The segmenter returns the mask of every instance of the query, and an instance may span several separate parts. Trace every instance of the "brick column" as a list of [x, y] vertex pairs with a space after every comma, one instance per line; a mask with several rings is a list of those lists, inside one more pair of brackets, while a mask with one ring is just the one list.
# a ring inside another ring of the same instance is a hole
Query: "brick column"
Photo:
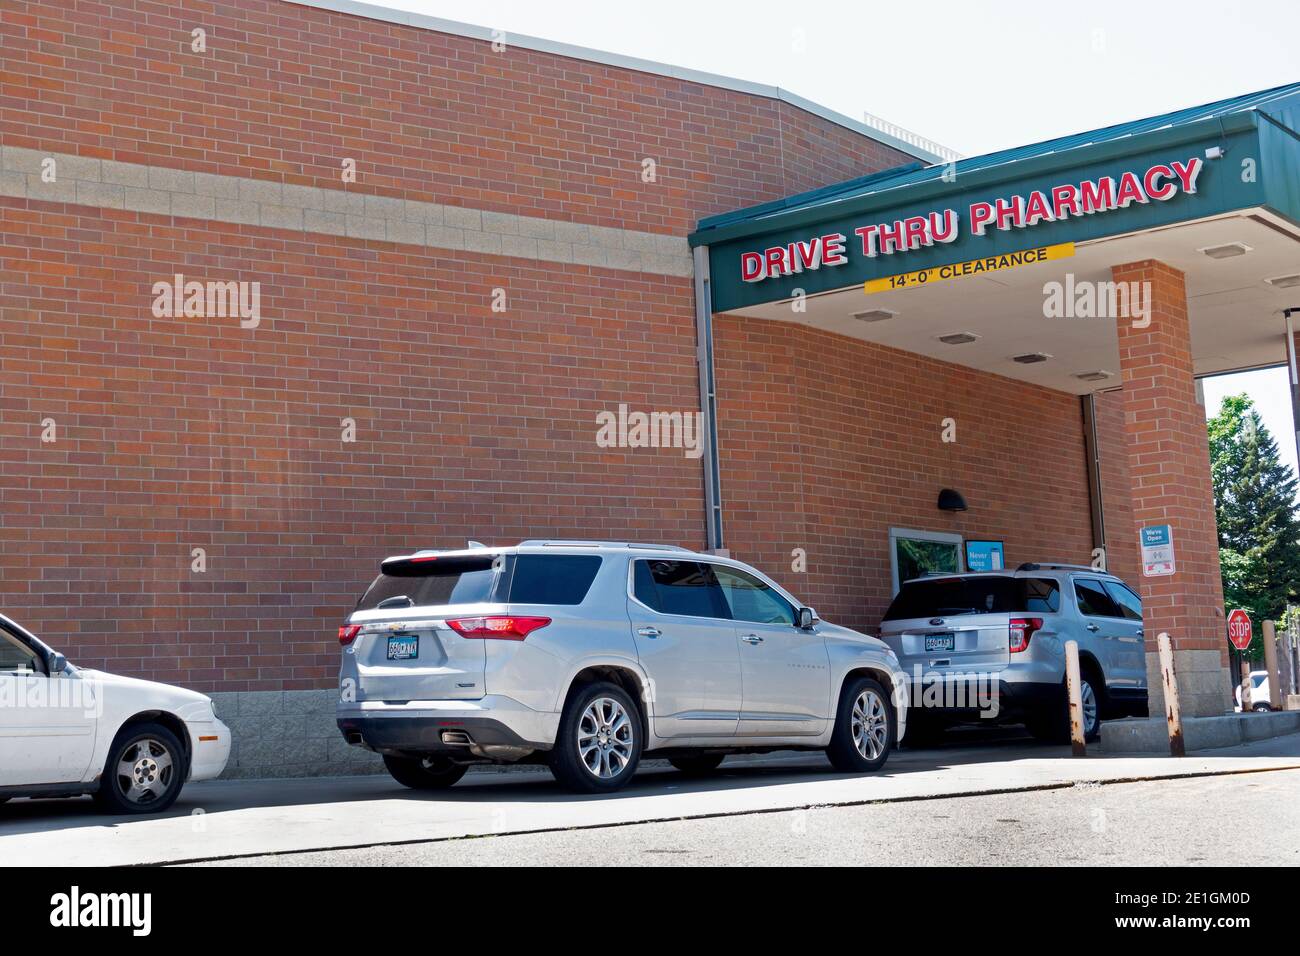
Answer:
[[1167, 631], [1173, 642], [1183, 716], [1209, 716], [1230, 709], [1227, 646], [1205, 415], [1196, 398], [1184, 274], [1159, 261], [1147, 260], [1112, 267], [1113, 281], [1141, 290], [1141, 304], [1150, 310], [1145, 319], [1131, 295], [1119, 303], [1118, 336], [1126, 437], [1130, 469], [1135, 535], [1144, 526], [1169, 524], [1172, 531], [1176, 572], [1168, 576], [1138, 577], [1137, 582], [1144, 604], [1144, 626], [1151, 716], [1162, 717], [1164, 709], [1156, 640], [1158, 633]]

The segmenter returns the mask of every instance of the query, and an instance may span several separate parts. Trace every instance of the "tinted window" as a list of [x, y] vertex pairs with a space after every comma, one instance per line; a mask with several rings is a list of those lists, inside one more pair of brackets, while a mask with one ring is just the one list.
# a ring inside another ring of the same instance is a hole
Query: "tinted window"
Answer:
[[1251, 675], [1252, 687], [1256, 689], [1260, 688], [1266, 679], [1267, 675], [1265, 674], [1258, 674], [1256, 675]]
[[599, 556], [579, 555], [521, 555], [514, 559], [509, 598], [511, 603], [530, 604], [575, 605], [582, 603], [603, 560]]
[[1056, 582], [1050, 579], [1022, 578], [993, 576], [923, 579], [905, 583], [885, 614], [884, 620], [943, 617], [991, 613], [1053, 613], [1059, 610], [1060, 596]]
[[34, 673], [43, 672], [37, 653], [10, 635], [4, 630], [0, 629], [0, 673]]
[[1126, 586], [1113, 582], [1103, 582], [1106, 591], [1116, 604], [1123, 616], [1129, 620], [1142, 621], [1142, 606], [1140, 598]]
[[652, 560], [635, 562], [634, 579], [634, 593], [641, 602], [662, 613], [669, 614], [730, 619], [730, 613], [712, 566], [696, 562], [682, 561]]
[[795, 624], [795, 611], [787, 601], [767, 585], [748, 573], [721, 566], [715, 566], [714, 571], [733, 618], [742, 621], [758, 623]]
[[456, 557], [397, 562], [388, 565], [357, 604], [357, 610], [371, 610], [387, 598], [408, 597], [416, 607], [489, 602], [493, 601], [499, 574], [493, 567], [493, 555], [479, 557]]
[[1110, 597], [1102, 587], [1102, 582], [1092, 579], [1075, 579], [1074, 585], [1078, 607], [1081, 613], [1087, 616], [1120, 617], [1124, 616], [1118, 605]]

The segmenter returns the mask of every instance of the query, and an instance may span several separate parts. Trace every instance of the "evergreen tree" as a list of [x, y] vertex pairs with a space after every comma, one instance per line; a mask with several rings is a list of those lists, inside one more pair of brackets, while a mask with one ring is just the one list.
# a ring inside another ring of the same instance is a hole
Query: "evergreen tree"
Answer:
[[1277, 442], [1266, 429], [1249, 396], [1243, 394], [1225, 397], [1220, 412], [1208, 422], [1209, 447], [1225, 601], [1228, 608], [1245, 607], [1256, 624], [1255, 635], [1247, 654], [1256, 659], [1262, 656], [1261, 623], [1264, 619], [1283, 620], [1287, 603], [1300, 594], [1300, 517], [1296, 500], [1297, 478], [1279, 459]]

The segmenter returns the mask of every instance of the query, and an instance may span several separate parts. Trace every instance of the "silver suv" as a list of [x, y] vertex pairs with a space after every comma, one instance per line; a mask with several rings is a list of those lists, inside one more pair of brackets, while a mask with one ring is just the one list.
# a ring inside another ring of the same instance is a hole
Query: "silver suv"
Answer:
[[580, 792], [616, 791], [632, 778], [643, 752], [666, 758], [683, 773], [712, 772], [728, 753], [821, 748], [842, 772], [870, 772], [881, 768], [905, 728], [906, 692], [896, 657], [880, 640], [826, 622], [761, 573], [737, 561], [669, 546], [600, 542], [526, 541], [514, 547], [422, 552], [388, 559], [338, 634], [343, 648], [337, 723], [347, 742], [379, 752], [396, 781], [419, 790], [453, 785], [472, 763], [547, 763], [560, 783]]
[[1103, 718], [1147, 714], [1147, 681], [1141, 599], [1116, 576], [1083, 566], [1054, 564], [1023, 564], [1014, 571], [932, 575], [906, 581], [889, 607], [881, 626], [881, 638], [895, 651], [909, 679], [913, 739], [918, 742], [950, 723], [990, 716], [1000, 722], [1023, 722], [1036, 737], [1058, 741], [1068, 737], [1068, 708], [1065, 691], [1065, 641], [1077, 640], [1080, 652], [1081, 690], [1086, 735], [1096, 738]]

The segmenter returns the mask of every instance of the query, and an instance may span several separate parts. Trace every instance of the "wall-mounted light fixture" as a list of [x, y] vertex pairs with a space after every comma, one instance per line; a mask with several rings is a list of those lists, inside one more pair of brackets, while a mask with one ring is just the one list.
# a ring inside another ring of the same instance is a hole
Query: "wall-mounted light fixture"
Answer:
[[939, 491], [938, 502], [938, 509], [948, 511], [958, 511], [963, 512], [967, 510], [967, 505], [962, 495], [957, 490], [946, 488]]

